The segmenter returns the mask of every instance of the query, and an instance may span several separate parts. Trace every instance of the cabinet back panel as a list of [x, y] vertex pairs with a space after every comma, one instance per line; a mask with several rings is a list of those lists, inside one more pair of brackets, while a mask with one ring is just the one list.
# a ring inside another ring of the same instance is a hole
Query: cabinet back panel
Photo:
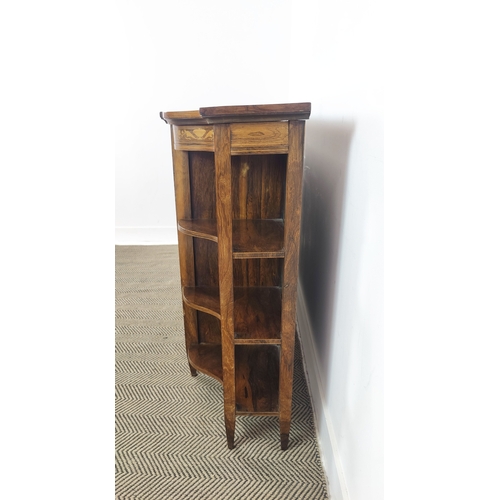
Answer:
[[283, 217], [285, 179], [287, 155], [249, 155], [235, 156], [231, 157], [232, 167], [232, 206], [234, 219], [275, 219]]
[[203, 312], [197, 311], [198, 334], [199, 342], [202, 343], [208, 343], [221, 344], [221, 335], [220, 320], [213, 316]]
[[217, 243], [207, 240], [196, 238], [194, 238], [193, 244], [194, 250], [195, 272], [195, 286], [204, 286], [215, 287], [219, 286], [218, 277], [218, 266]]
[[[216, 213], [215, 168], [214, 153], [206, 152], [190, 151], [189, 156], [191, 199], [191, 218], [196, 219], [216, 219]], [[195, 278], [196, 286], [218, 286], [218, 248], [215, 242], [193, 237]], [[215, 317], [197, 310], [198, 338], [200, 343], [221, 343], [220, 321]]]
[[[216, 219], [215, 184], [215, 171], [214, 154], [209, 152], [189, 152], [189, 158], [191, 197], [191, 217], [194, 219]], [[193, 238], [194, 248], [195, 272], [196, 279], [195, 282], [197, 286], [218, 286], [218, 266], [217, 253], [218, 249], [216, 243], [198, 238]]]
[[234, 286], [282, 286], [283, 259], [239, 259], [233, 261], [233, 274]]
[[191, 193], [191, 207], [193, 219], [216, 219], [216, 204], [215, 175], [214, 153], [206, 152], [190, 152], [189, 154]]

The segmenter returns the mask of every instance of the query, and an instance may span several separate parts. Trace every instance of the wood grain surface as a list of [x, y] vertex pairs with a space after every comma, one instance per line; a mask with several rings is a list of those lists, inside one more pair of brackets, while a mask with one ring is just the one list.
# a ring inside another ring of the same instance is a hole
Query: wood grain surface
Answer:
[[236, 414], [279, 415], [282, 450], [287, 450], [290, 430], [300, 229], [305, 120], [311, 112], [310, 102], [289, 104], [209, 107], [197, 111], [161, 113], [161, 118], [171, 125], [181, 275], [187, 350], [192, 374], [198, 370], [223, 382], [225, 428], [228, 447], [234, 448]]
[[[279, 219], [254, 220], [250, 219], [233, 220], [233, 258], [237, 259], [258, 258], [275, 258], [284, 256], [283, 241], [283, 234], [284, 228], [283, 221]], [[217, 221], [212, 219], [207, 220], [201, 219], [195, 220], [179, 220], [178, 225], [179, 231], [187, 235], [208, 240], [214, 242], [218, 242], [217, 231]]]
[[286, 103], [284, 104], [244, 105], [230, 106], [204, 107], [197, 110], [160, 112], [160, 118], [172, 125], [191, 125], [218, 123], [253, 122], [259, 122], [283, 120], [303, 120], [309, 118], [311, 111], [311, 103]]
[[236, 408], [238, 412], [258, 413], [263, 412], [279, 412], [279, 399], [278, 394], [280, 369], [279, 347], [272, 345], [235, 345], [236, 367], [235, 381], [236, 399]]
[[[173, 134], [171, 134], [171, 138], [174, 172], [174, 180], [176, 211], [177, 219], [192, 218], [191, 205], [190, 174], [188, 153], [176, 150], [173, 143]], [[189, 236], [178, 233], [178, 242], [181, 282], [181, 286], [195, 286], [195, 266], [193, 240]], [[198, 331], [197, 312], [188, 307], [184, 306], [184, 321], [186, 337], [186, 347], [191, 374], [195, 376], [196, 372], [189, 358], [189, 346], [199, 343]]]
[[186, 151], [208, 151], [212, 152], [214, 150], [213, 131], [213, 125], [188, 125], [176, 126], [172, 126], [174, 137], [174, 147], [179, 150]]
[[234, 306], [234, 329], [235, 343], [259, 343], [263, 342], [275, 343], [279, 343], [281, 338], [281, 291], [279, 287], [236, 287], [234, 290], [235, 301]]
[[230, 144], [230, 125], [222, 124], [214, 127], [216, 190], [216, 195], [218, 246], [219, 281], [222, 349], [222, 362], [224, 382], [223, 386], [224, 398], [224, 413], [228, 448], [232, 449], [234, 445], [235, 419], [235, 398], [234, 377], [235, 369], [234, 346], [234, 317], [233, 284], [232, 231], [231, 190], [231, 167]]
[[302, 184], [304, 129], [304, 121], [289, 121], [289, 138], [290, 142], [287, 169], [284, 240], [285, 246], [285, 251], [283, 279], [282, 326], [282, 344], [280, 368], [280, 429], [282, 450], [287, 450], [291, 416], [294, 346], [295, 334], [298, 267], [299, 257]]
[[272, 153], [279, 154], [288, 152], [288, 122], [270, 122], [266, 123], [231, 123], [231, 155], [252, 154], [261, 154]]
[[223, 383], [222, 359], [221, 346], [216, 344], [194, 344], [189, 347], [189, 356], [193, 365], [197, 370], [218, 380]]

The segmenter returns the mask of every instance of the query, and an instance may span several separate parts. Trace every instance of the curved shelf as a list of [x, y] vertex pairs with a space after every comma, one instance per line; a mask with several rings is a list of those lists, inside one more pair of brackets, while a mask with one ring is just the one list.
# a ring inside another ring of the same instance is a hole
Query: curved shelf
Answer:
[[216, 379], [222, 383], [223, 379], [222, 362], [222, 356], [221, 345], [213, 344], [192, 344], [188, 350], [188, 355], [191, 365], [199, 371]]
[[[233, 222], [233, 259], [261, 258], [284, 258], [284, 225], [282, 219], [235, 219]], [[217, 230], [217, 221], [213, 219], [198, 219], [196, 220], [180, 220], [178, 224], [179, 231], [189, 236], [205, 239], [216, 242], [218, 242]]]
[[178, 223], [178, 227], [179, 231], [189, 236], [197, 237], [209, 240], [216, 242], [218, 241], [217, 235], [217, 231], [216, 220], [211, 219], [207, 220], [201, 219], [196, 220], [180, 220]]
[[220, 319], [220, 308], [219, 289], [216, 287], [183, 287], [183, 301], [189, 306], [197, 310], [207, 313]]
[[[281, 344], [281, 289], [277, 287], [234, 287], [234, 344]], [[194, 309], [207, 313], [220, 319], [220, 306], [219, 289], [215, 287], [183, 287], [183, 299], [186, 304]]]

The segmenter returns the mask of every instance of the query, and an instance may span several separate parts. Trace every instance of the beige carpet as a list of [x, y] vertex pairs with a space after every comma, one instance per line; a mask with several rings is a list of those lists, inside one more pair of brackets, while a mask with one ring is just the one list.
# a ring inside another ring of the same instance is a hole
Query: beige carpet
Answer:
[[223, 416], [222, 387], [216, 380], [202, 374], [191, 378], [185, 351], [177, 246], [116, 246], [116, 499], [121, 500], [162, 500], [191, 499], [195, 500], [328, 499], [327, 488], [316, 441], [312, 411], [303, 369], [300, 348], [296, 349], [292, 420], [289, 449], [281, 452], [278, 419], [274, 417], [236, 417], [235, 450], [227, 449]]

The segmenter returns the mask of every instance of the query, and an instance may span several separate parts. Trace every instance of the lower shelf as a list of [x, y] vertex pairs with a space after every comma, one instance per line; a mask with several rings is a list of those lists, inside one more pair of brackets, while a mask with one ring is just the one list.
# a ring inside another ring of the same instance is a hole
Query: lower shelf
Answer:
[[237, 413], [259, 413], [264, 414], [279, 412], [279, 374], [280, 348], [276, 345], [235, 345], [235, 397]]
[[222, 362], [222, 354], [221, 345], [213, 344], [194, 344], [189, 347], [188, 357], [191, 364], [197, 370], [218, 380], [221, 382], [223, 381]]
[[[260, 345], [235, 345], [235, 409], [237, 414], [270, 414], [277, 415], [279, 411], [279, 377], [280, 347], [276, 345], [264, 344]], [[189, 359], [192, 366], [197, 370], [218, 380], [223, 381], [221, 346], [216, 344], [194, 344], [189, 347]]]

